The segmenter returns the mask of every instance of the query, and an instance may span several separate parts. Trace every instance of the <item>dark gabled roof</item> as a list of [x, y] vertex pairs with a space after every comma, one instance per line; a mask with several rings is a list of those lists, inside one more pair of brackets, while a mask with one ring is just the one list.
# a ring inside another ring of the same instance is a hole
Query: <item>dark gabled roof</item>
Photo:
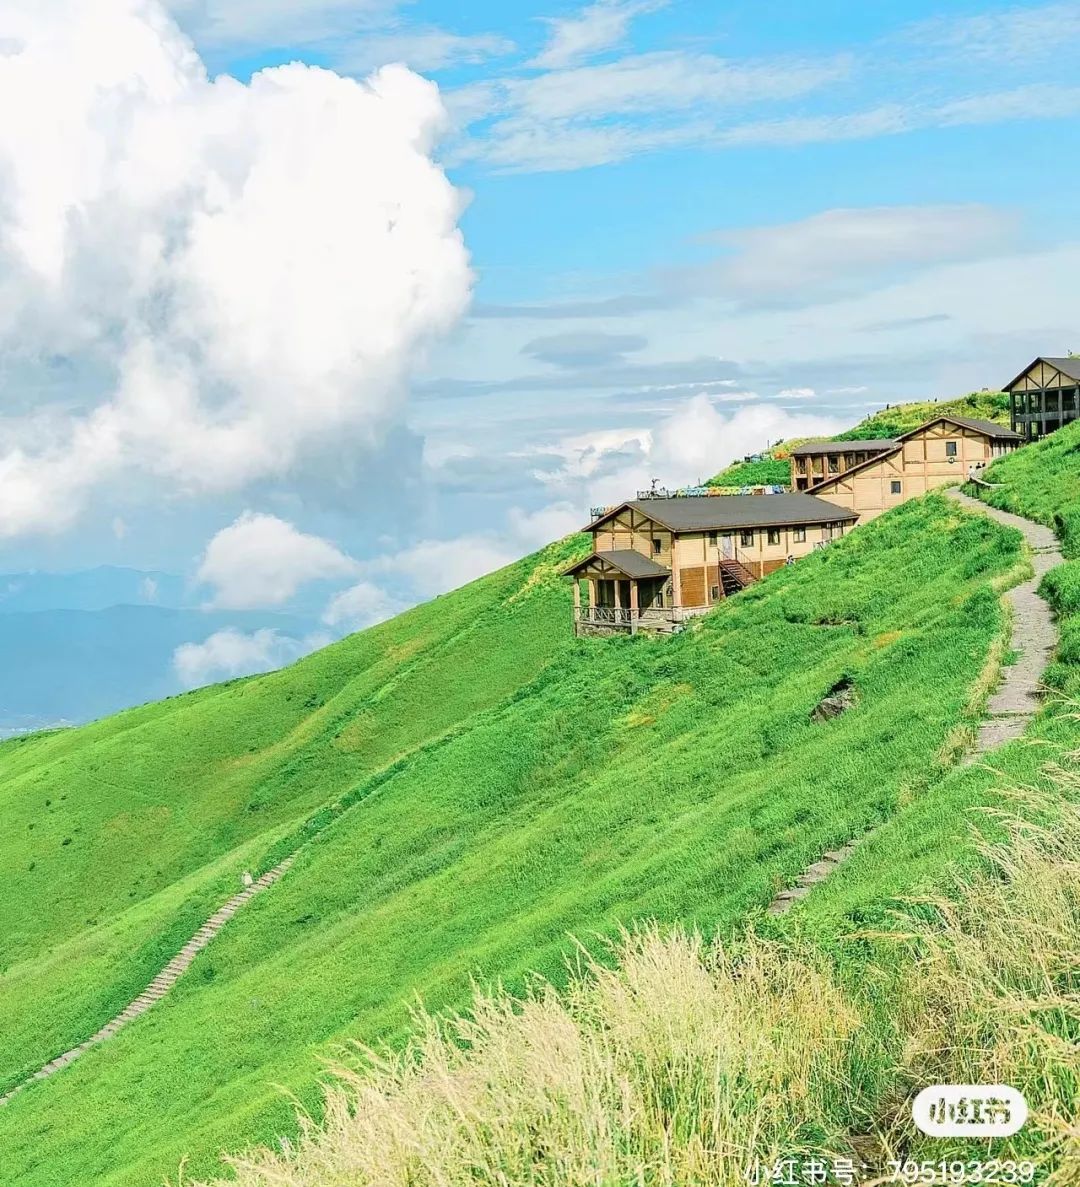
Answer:
[[904, 441], [939, 422], [944, 421], [982, 433], [993, 439], [1022, 440], [1022, 436], [995, 422], [943, 413], [919, 425], [900, 436], [894, 444], [894, 448], [849, 468], [845, 472], [825, 476], [822, 480], [809, 487], [809, 491], [815, 491], [831, 484], [835, 484], [887, 459], [901, 449]]
[[609, 564], [629, 578], [636, 579], [654, 577], [665, 577], [670, 575], [670, 570], [654, 561], [649, 557], [633, 549], [629, 550], [596, 551], [584, 559], [563, 570], [563, 575], [570, 575], [598, 559]]
[[[977, 418], [972, 418], [946, 413], [926, 423], [931, 424], [939, 420], [944, 420], [972, 430], [994, 439], [1021, 439], [1020, 435], [1007, 427], [995, 422]], [[904, 435], [904, 439], [927, 426], [924, 424]]]
[[584, 530], [590, 531], [622, 510], [629, 508], [675, 532], [715, 530], [838, 522], [858, 519], [857, 513], [804, 493], [771, 495], [696, 496], [627, 501], [592, 522]]
[[892, 439], [870, 439], [868, 440], [850, 440], [842, 441], [822, 440], [808, 441], [796, 446], [790, 450], [790, 456], [800, 456], [822, 454], [857, 452], [885, 452], [895, 448], [897, 441]]
[[1043, 362], [1071, 378], [1080, 381], [1080, 358], [1060, 357], [1038, 356], [1008, 383], [1001, 390], [1008, 392], [1039, 362]]

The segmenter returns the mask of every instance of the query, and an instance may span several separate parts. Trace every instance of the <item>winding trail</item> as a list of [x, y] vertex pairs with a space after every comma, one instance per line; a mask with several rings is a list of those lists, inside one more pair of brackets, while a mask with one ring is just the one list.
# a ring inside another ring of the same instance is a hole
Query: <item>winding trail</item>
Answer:
[[[1058, 641], [1057, 627], [1050, 607], [1036, 592], [1044, 574], [1064, 561], [1056, 537], [1049, 527], [988, 505], [953, 488], [943, 492], [969, 510], [979, 512], [1021, 532], [1030, 548], [1034, 576], [1009, 590], [1003, 595], [1012, 608], [1011, 650], [1017, 654], [1016, 663], [1003, 667], [1000, 685], [988, 700], [985, 718], [980, 725], [975, 742], [961, 765], [970, 765], [989, 752], [1021, 736], [1041, 705], [1041, 682]], [[868, 833], [826, 853], [799, 875], [794, 885], [780, 892], [768, 906], [769, 915], [783, 915], [851, 855]]]
[[0, 1106], [6, 1105], [17, 1093], [34, 1081], [45, 1079], [71, 1064], [89, 1049], [111, 1038], [130, 1022], [145, 1013], [166, 995], [202, 949], [206, 947], [232, 917], [252, 898], [280, 879], [293, 863], [295, 855], [290, 855], [227, 901], [200, 927], [179, 952], [153, 979], [146, 988], [119, 1013], [93, 1035], [78, 1046], [56, 1057], [0, 1098]]

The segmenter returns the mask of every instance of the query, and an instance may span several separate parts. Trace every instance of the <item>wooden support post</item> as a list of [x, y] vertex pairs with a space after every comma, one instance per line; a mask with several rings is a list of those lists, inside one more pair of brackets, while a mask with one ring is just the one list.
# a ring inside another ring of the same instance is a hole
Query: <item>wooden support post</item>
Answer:
[[635, 578], [630, 580], [630, 626], [631, 634], [636, 633], [638, 624], [638, 615], [639, 599], [638, 582]]
[[573, 611], [574, 627], [575, 637], [579, 634], [580, 621], [581, 615], [581, 602], [580, 579], [576, 576], [573, 577]]

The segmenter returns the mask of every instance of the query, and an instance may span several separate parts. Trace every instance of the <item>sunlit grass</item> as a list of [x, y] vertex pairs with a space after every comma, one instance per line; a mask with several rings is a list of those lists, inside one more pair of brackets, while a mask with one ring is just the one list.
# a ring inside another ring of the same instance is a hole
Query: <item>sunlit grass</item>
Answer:
[[[14, 873], [6, 914], [11, 1018], [3, 1072], [10, 1083], [40, 1049], [59, 1000], [66, 1043], [131, 982], [156, 934], [175, 936], [189, 904], [298, 842], [302, 850], [290, 874], [235, 919], [158, 1008], [56, 1077], [19, 1094], [0, 1114], [4, 1174], [22, 1187], [153, 1182], [191, 1152], [193, 1172], [206, 1174], [221, 1151], [291, 1131], [291, 1108], [279, 1084], [316, 1110], [321, 1063], [347, 1041], [405, 1043], [417, 993], [434, 1010], [464, 1008], [475, 976], [521, 993], [534, 972], [560, 981], [572, 933], [600, 961], [619, 928], [645, 918], [709, 934], [739, 930], [821, 853], [928, 800], [956, 755], [951, 740], [975, 719], [972, 695], [1003, 624], [996, 586], [1022, 562], [1018, 535], [935, 497], [906, 505], [797, 565], [778, 572], [675, 638], [571, 639], [569, 593], [556, 568], [579, 543], [572, 540], [275, 674], [209, 690], [61, 736], [0, 750], [0, 793], [22, 827], [3, 839]], [[814, 705], [843, 677], [858, 690], [854, 707], [827, 724], [812, 720]], [[97, 928], [95, 959], [83, 961], [76, 945], [65, 975], [54, 954]], [[920, 854], [915, 872], [940, 871], [945, 853]], [[883, 891], [872, 869], [862, 893]], [[123, 945], [138, 936], [139, 960]]]
[[[479, 993], [466, 1014], [435, 1016], [419, 1011], [402, 1050], [365, 1050], [335, 1073], [320, 1125], [304, 1118], [299, 1139], [227, 1160], [239, 1187], [369, 1187], [392, 1183], [423, 1187], [516, 1187], [520, 1185], [677, 1184], [681, 1187], [736, 1187], [755, 1165], [771, 1168], [781, 1158], [875, 1159], [859, 1177], [887, 1174], [888, 1162], [986, 1159], [987, 1143], [926, 1139], [910, 1122], [910, 1101], [930, 1083], [1010, 1084], [1024, 1092], [1032, 1114], [1020, 1136], [992, 1144], [994, 1158], [1032, 1159], [1042, 1181], [1060, 1187], [1076, 1182], [1080, 1137], [1074, 1108], [1080, 1097], [1080, 997], [1080, 812], [1075, 801], [1080, 775], [1072, 766], [1052, 771], [1055, 797], [1023, 795], [1023, 812], [1001, 811], [1004, 839], [977, 845], [984, 865], [938, 897], [902, 912], [859, 970], [831, 968], [812, 949], [741, 933], [729, 945], [654, 925], [620, 936], [614, 967], [581, 953], [562, 989], [540, 980], [527, 994]], [[869, 1081], [860, 1067], [869, 1057], [880, 1067]], [[893, 991], [874, 1002], [874, 985], [887, 983]]]

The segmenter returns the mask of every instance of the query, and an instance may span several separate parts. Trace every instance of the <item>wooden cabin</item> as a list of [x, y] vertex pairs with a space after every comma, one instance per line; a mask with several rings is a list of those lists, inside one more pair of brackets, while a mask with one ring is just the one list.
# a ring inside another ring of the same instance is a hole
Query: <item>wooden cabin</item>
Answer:
[[805, 493], [787, 494], [645, 498], [626, 502], [603, 513], [582, 529], [593, 537], [591, 554], [563, 572], [573, 578], [575, 634], [645, 629], [670, 631], [792, 559], [797, 559], [843, 535], [858, 519], [857, 513]]
[[809, 488], [811, 494], [857, 513], [860, 524], [869, 521], [892, 507], [936, 488], [965, 481], [974, 470], [1022, 444], [1022, 438], [1014, 431], [991, 421], [948, 415], [942, 415], [899, 437], [891, 449], [845, 471], [824, 479]]
[[812, 440], [796, 446], [790, 451], [791, 471], [791, 488], [796, 491], [804, 491], [829, 477], [844, 473], [870, 459], [894, 450], [898, 442], [890, 439], [850, 441]]
[[1034, 440], [1056, 430], [1080, 417], [1080, 358], [1039, 357], [1002, 389], [1010, 395], [1010, 419], [1012, 429], [1026, 440]]

